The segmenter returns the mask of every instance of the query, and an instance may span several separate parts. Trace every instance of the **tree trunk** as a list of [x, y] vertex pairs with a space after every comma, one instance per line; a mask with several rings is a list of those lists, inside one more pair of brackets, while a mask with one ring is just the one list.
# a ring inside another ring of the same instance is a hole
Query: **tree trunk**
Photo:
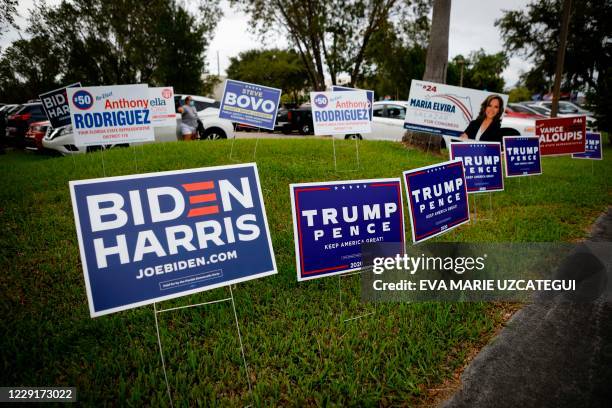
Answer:
[[[432, 22], [426, 59], [426, 66], [423, 80], [440, 83], [446, 83], [446, 73], [448, 61], [448, 48], [451, 0], [434, 0]], [[428, 133], [407, 131], [402, 140], [405, 144], [416, 147], [420, 149], [440, 154], [442, 137]]]

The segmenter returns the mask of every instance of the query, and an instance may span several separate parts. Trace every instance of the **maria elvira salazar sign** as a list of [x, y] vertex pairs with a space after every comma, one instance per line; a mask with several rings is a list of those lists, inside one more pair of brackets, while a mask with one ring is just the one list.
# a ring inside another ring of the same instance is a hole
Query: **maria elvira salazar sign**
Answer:
[[256, 165], [251, 163], [236, 165], [75, 181], [70, 182], [72, 202], [91, 316], [94, 317], [273, 274], [277, 272]]

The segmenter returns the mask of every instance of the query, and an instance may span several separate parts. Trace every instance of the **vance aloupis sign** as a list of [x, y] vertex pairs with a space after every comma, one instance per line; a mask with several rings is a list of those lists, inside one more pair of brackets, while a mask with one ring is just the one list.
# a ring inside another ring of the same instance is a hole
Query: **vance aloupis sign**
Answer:
[[70, 182], [72, 202], [91, 316], [95, 317], [160, 301], [270, 275], [277, 272], [256, 164], [240, 164], [235, 165], [75, 181]]

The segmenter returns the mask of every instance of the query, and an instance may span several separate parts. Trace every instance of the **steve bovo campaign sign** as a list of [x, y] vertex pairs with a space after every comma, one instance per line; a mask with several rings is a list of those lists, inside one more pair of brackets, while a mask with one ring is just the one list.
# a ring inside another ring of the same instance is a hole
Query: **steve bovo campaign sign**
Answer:
[[368, 265], [364, 265], [362, 250], [362, 245], [373, 243], [394, 243], [398, 245], [382, 245], [376, 250], [389, 253], [369, 254], [368, 259], [378, 256], [393, 256], [404, 251], [404, 236], [401, 185], [399, 178], [387, 179], [358, 180], [316, 183], [291, 184], [291, 194], [298, 281], [306, 280], [360, 269]]
[[441, 234], [469, 221], [469, 206], [463, 164], [458, 160], [424, 167], [404, 172], [406, 187], [406, 192], [409, 205], [412, 228], [412, 238], [415, 243], [423, 241]]
[[91, 315], [94, 317], [276, 273], [276, 267], [256, 164], [237, 165], [77, 181], [70, 182], [71, 195]]

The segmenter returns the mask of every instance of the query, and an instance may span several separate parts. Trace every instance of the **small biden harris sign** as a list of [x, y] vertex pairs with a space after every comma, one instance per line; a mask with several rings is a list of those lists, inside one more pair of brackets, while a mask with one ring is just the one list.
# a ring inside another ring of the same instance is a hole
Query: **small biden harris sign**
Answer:
[[365, 265], [361, 245], [372, 243], [394, 243], [398, 245], [381, 245], [379, 250], [386, 253], [370, 254], [368, 258], [393, 256], [404, 253], [404, 230], [401, 182], [399, 178], [380, 179], [294, 184], [290, 185], [291, 195], [298, 282], [360, 269], [371, 265]]
[[238, 123], [267, 129], [274, 130], [277, 113], [282, 91], [278, 89], [255, 84], [242, 82], [228, 79], [225, 83], [225, 88], [219, 112], [219, 118], [226, 119]]
[[455, 160], [403, 172], [406, 185], [406, 192], [409, 205], [413, 242], [417, 243], [444, 233], [469, 221], [469, 205], [463, 165], [460, 160]]
[[503, 191], [504, 187], [501, 154], [501, 144], [497, 142], [473, 142], [463, 143], [459, 142], [450, 144], [450, 159], [455, 160], [459, 159], [463, 163], [468, 194], [484, 192]]
[[71, 196], [91, 316], [95, 317], [273, 274], [277, 272], [256, 164], [241, 164], [236, 165], [76, 181], [70, 181]]

